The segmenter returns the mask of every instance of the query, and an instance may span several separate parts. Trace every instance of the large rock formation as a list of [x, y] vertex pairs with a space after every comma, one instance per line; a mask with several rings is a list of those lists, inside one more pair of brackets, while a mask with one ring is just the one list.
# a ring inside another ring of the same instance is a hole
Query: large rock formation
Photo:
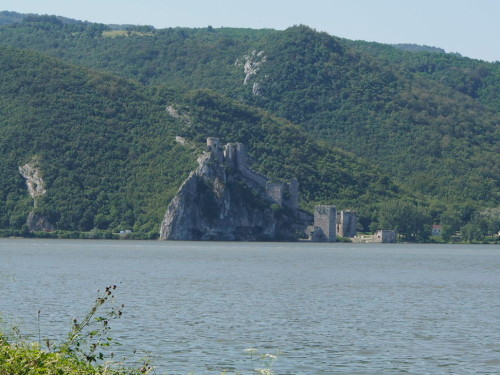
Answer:
[[19, 171], [26, 181], [28, 192], [34, 201], [34, 205], [36, 208], [36, 202], [38, 198], [47, 193], [44, 185], [44, 181], [42, 177], [42, 174], [38, 165], [38, 160], [35, 156], [31, 161], [22, 166], [19, 167]]
[[[223, 153], [218, 142], [208, 144], [210, 151], [202, 155], [199, 159], [199, 167], [184, 181], [177, 194], [169, 205], [160, 229], [160, 239], [167, 240], [231, 240], [246, 241], [269, 240], [290, 240], [295, 239], [295, 233], [300, 232], [294, 210], [276, 203], [263, 185], [260, 189], [258, 183], [250, 181], [238, 168], [233, 168], [231, 164], [235, 165], [234, 153]], [[226, 151], [232, 148], [234, 152], [234, 145], [226, 145]]]
[[26, 224], [30, 232], [37, 231], [51, 231], [55, 229], [46, 217], [36, 212], [37, 204], [38, 200], [47, 192], [44, 185], [45, 185], [39, 165], [39, 161], [37, 157], [33, 157], [31, 161], [22, 166], [19, 167], [19, 171], [25, 179], [29, 194], [33, 199], [33, 210], [29, 213]]

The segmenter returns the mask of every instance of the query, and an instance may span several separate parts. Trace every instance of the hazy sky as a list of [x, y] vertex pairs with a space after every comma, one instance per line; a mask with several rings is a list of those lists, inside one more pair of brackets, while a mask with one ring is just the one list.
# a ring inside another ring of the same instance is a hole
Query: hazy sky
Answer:
[[157, 28], [182, 26], [199, 27], [214, 26], [284, 29], [297, 24], [304, 24], [332, 35], [354, 40], [376, 41], [383, 43], [416, 43], [444, 48], [448, 52], [458, 52], [465, 56], [490, 61], [500, 61], [500, 0], [294, 0], [78, 0], [1, 0], [0, 9], [25, 13], [54, 14], [87, 21], [104, 23], [153, 25]]

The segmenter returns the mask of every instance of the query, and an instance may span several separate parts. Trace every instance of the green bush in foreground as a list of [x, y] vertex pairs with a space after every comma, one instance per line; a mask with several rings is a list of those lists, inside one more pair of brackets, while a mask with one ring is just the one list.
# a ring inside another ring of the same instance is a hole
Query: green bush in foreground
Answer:
[[63, 351], [49, 352], [42, 349], [38, 343], [28, 342], [18, 342], [11, 344], [2, 336], [0, 336], [0, 375], [46, 375], [77, 375], [132, 375], [147, 374], [153, 369], [149, 366], [144, 366], [139, 369], [116, 369], [111, 367], [118, 365], [114, 362], [108, 362], [98, 365], [93, 365], [88, 362], [71, 355]]
[[[0, 333], [0, 375], [113, 375], [141, 375], [149, 373], [154, 369], [150, 366], [145, 365], [138, 369], [116, 369], [111, 367], [116, 366], [116, 362], [107, 362], [101, 365], [93, 365], [75, 357], [69, 356], [63, 352], [48, 352], [42, 349], [38, 343], [19, 342], [14, 344], [9, 344], [5, 338]], [[255, 369], [253, 373], [261, 375], [273, 375], [274, 373], [271, 368], [276, 356], [268, 354], [257, 355], [259, 361], [264, 367]], [[229, 375], [229, 372], [223, 372], [222, 375]], [[255, 349], [247, 349], [252, 351], [256, 354]]]
[[79, 361], [75, 358], [69, 357], [63, 353], [58, 352], [52, 353], [41, 350], [39, 344], [35, 343], [22, 343], [10, 344], [2, 338], [0, 338], [0, 375], [62, 374], [112, 374], [105, 369], [97, 369], [86, 363]]

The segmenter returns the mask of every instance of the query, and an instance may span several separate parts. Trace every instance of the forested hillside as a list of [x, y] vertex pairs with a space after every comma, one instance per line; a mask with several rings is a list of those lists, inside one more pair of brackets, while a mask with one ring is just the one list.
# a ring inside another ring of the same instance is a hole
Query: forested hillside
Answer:
[[[331, 200], [359, 208], [365, 205], [366, 223], [377, 221], [376, 210], [368, 201], [378, 201], [387, 181], [395, 181], [405, 193], [426, 204], [431, 221], [438, 223], [444, 216], [456, 228], [470, 220], [474, 211], [499, 206], [499, 153], [500, 63], [489, 63], [444, 53], [438, 49], [397, 47], [367, 42], [354, 42], [317, 32], [305, 26], [296, 26], [283, 31], [207, 27], [203, 29], [171, 28], [159, 30], [146, 26], [113, 27], [47, 16], [31, 16], [0, 27], [0, 44], [35, 50], [72, 63], [132, 80], [127, 82], [141, 92], [155, 92], [153, 102], [158, 99], [159, 92], [172, 92], [156, 86], [176, 87], [177, 104], [191, 106], [185, 112], [198, 119], [195, 125], [178, 130], [201, 142], [205, 135], [219, 135], [227, 141], [240, 141], [250, 145], [255, 155], [256, 168], [267, 174], [300, 176], [305, 203]], [[251, 120], [254, 113], [273, 119], [275, 136], [261, 134], [263, 120]], [[336, 146], [335, 166], [325, 166], [331, 161], [316, 164], [317, 156]], [[299, 134], [290, 148], [285, 136], [290, 126]], [[366, 178], [368, 168], [374, 171], [370, 185], [355, 173], [360, 173]], [[241, 110], [242, 102], [268, 112], [256, 112], [255, 108]], [[217, 108], [215, 114], [207, 109], [206, 100]], [[220, 92], [201, 91], [185, 94], [185, 90], [208, 89]], [[395, 194], [394, 184], [390, 182], [387, 195]], [[260, 150], [275, 149], [268, 156]], [[179, 120], [166, 120], [179, 127]], [[333, 175], [327, 168], [338, 168]], [[271, 116], [287, 119], [289, 123]]]
[[[317, 202], [335, 202], [343, 206], [372, 207], [364, 215], [368, 224], [375, 217], [373, 213], [378, 202], [402, 197], [400, 190], [391, 180], [354, 156], [320, 143], [307, 135], [298, 127], [265, 112], [231, 100], [211, 91], [186, 92], [159, 87], [146, 87], [136, 82], [73, 66], [33, 53], [0, 46], [0, 228], [21, 229], [33, 207], [33, 200], [28, 194], [25, 182], [18, 168], [27, 163], [34, 163], [41, 171], [47, 193], [37, 199], [35, 211], [44, 216], [59, 229], [84, 231], [129, 229], [156, 236], [159, 224], [169, 202], [186, 176], [196, 165], [196, 158], [202, 150], [206, 137], [217, 136], [232, 142], [245, 142], [254, 161], [253, 167], [268, 176], [284, 178], [299, 177], [304, 207]], [[189, 140], [187, 145], [177, 144], [176, 138], [179, 134]]]
[[498, 203], [498, 165], [497, 150], [500, 97], [500, 65], [482, 62], [448, 54], [425, 52], [414, 53], [402, 51], [391, 46], [344, 40], [301, 26], [293, 27], [285, 31], [232, 29], [189, 29], [181, 28], [158, 30], [146, 27], [119, 33], [104, 25], [83, 23], [77, 24], [64, 23], [56, 18], [31, 16], [22, 22], [0, 28], [1, 41], [22, 48], [31, 48], [84, 65], [134, 79], [146, 84], [161, 84], [189, 88], [210, 88], [268, 110], [297, 124], [314, 136], [372, 161], [411, 189], [423, 195], [451, 202], [470, 200], [483, 202], [487, 205]]
[[[268, 51], [268, 57], [257, 75], [260, 95], [254, 97], [255, 103], [300, 124], [310, 132], [337, 145], [380, 164], [387, 172], [395, 175], [406, 185], [426, 196], [437, 196], [447, 201], [472, 199], [492, 203], [497, 201], [498, 154], [494, 150], [498, 137], [498, 111], [493, 109], [496, 98], [493, 94], [482, 102], [468, 94], [420, 74], [415, 73], [397, 64], [355, 49], [325, 34], [319, 34], [305, 27], [297, 27], [271, 37], [276, 40]], [[484, 87], [476, 89], [478, 96], [498, 85], [487, 86], [493, 79], [488, 76], [498, 72], [498, 67], [491, 66], [489, 71], [485, 66]], [[428, 59], [435, 55], [427, 54]]]
[[25, 224], [28, 213], [33, 207], [33, 201], [28, 194], [25, 182], [19, 171], [19, 167], [34, 160], [41, 170], [47, 192], [37, 203], [36, 211], [45, 216], [60, 230], [77, 230], [135, 228], [146, 231], [155, 231], [166, 206], [181, 182], [195, 164], [193, 153], [174, 142], [179, 126], [165, 114], [164, 105], [136, 83], [104, 74], [80, 69], [32, 53], [0, 47], [0, 228], [20, 228]]

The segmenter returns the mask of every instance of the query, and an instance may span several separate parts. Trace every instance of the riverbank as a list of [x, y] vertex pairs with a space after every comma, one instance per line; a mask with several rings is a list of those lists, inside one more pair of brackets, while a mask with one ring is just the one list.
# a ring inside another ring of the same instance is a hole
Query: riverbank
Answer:
[[19, 230], [4, 229], [0, 229], [0, 238], [25, 238], [54, 239], [95, 239], [118, 240], [128, 239], [133, 240], [156, 240], [159, 238], [159, 234], [155, 232], [147, 233], [137, 233], [128, 231], [121, 233], [116, 233], [109, 231], [96, 230], [87, 232], [77, 231], [71, 231], [57, 230], [49, 232], [41, 231], [31, 232], [27, 232]]
[[[96, 230], [87, 232], [58, 230], [50, 232], [39, 231], [35, 232], [27, 232], [18, 230], [4, 229], [0, 229], [0, 238], [53, 239], [91, 239], [120, 240], [159, 240], [159, 234], [155, 232], [145, 233], [126, 231], [122, 233], [116, 233], [109, 231]], [[444, 241], [441, 236], [433, 236], [424, 242], [416, 242], [414, 243], [431, 244], [500, 244], [500, 236], [486, 236], [482, 241], [463, 241], [455, 239], [449, 242]], [[337, 237], [337, 242], [342, 242], [346, 243], [354, 241], [347, 237]]]

